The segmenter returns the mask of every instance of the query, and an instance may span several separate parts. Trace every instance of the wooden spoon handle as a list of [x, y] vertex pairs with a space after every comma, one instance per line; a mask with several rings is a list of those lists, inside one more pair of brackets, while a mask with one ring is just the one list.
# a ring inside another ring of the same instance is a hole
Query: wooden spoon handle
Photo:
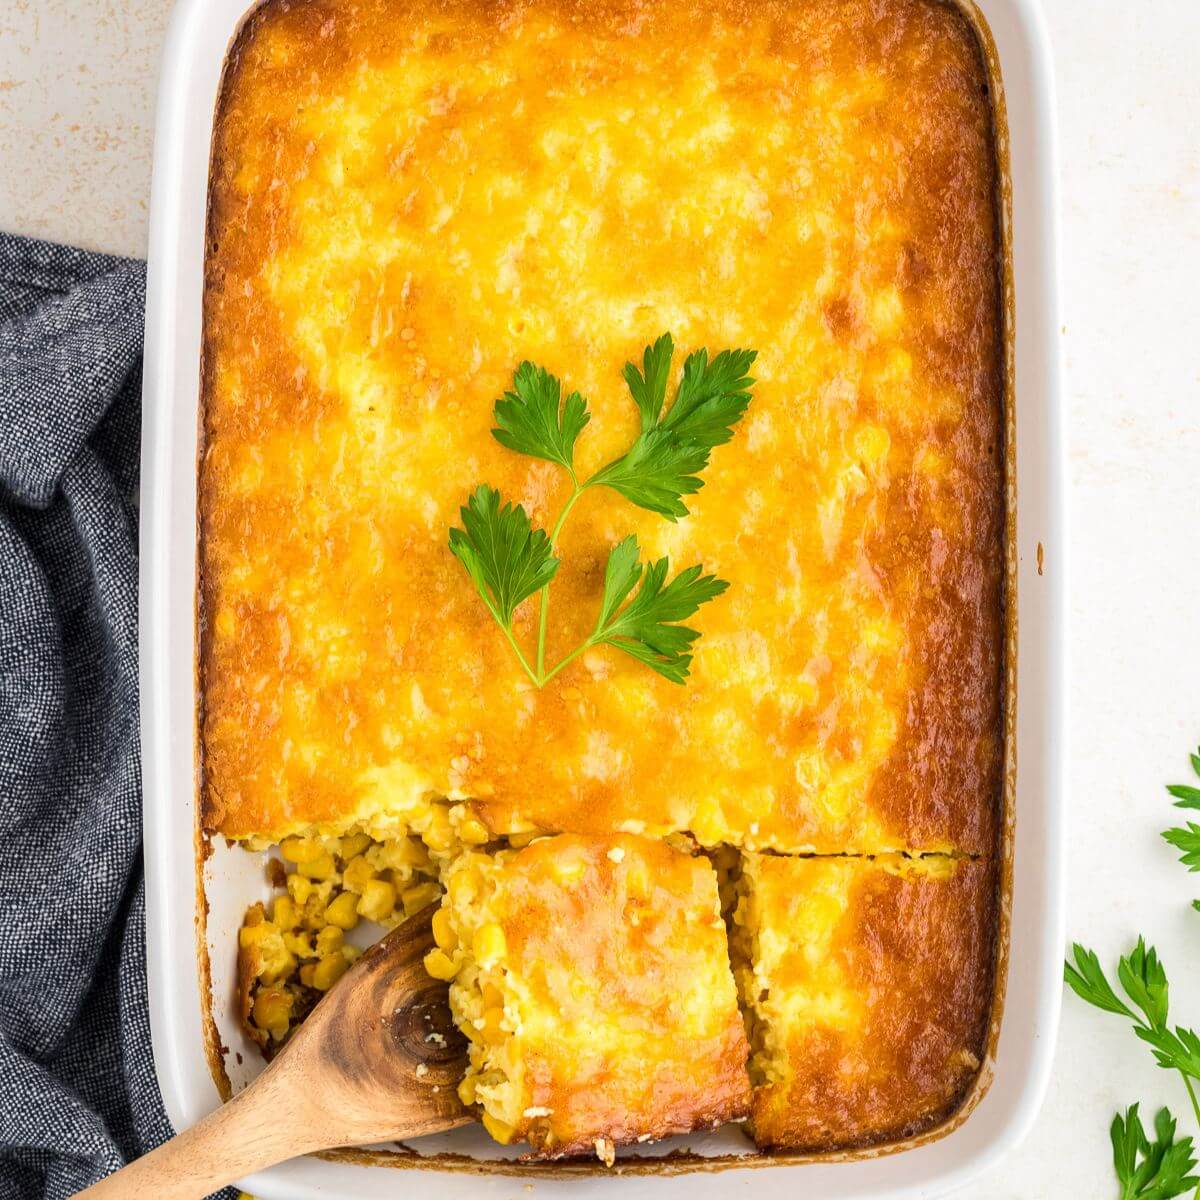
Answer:
[[148, 1154], [79, 1194], [89, 1200], [201, 1200], [212, 1192], [255, 1171], [327, 1144], [310, 1120], [295, 1119], [298, 1097], [282, 1086], [286, 1082], [283, 1073], [269, 1068], [253, 1085], [191, 1127]]

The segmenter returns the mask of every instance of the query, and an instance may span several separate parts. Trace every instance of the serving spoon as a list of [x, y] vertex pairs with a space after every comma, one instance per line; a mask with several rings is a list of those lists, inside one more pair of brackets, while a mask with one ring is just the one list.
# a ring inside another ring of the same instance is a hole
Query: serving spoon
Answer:
[[430, 926], [436, 903], [405, 921], [368, 950], [324, 996], [270, 1064], [247, 1088], [194, 1126], [78, 1195], [96, 1200], [199, 1200], [233, 1181], [297, 1155], [327, 1149], [405, 1139], [448, 1130], [471, 1121], [455, 1091], [465, 1069], [465, 1040], [452, 1024], [447, 1001], [447, 985], [431, 979], [423, 968], [423, 956], [434, 944]]

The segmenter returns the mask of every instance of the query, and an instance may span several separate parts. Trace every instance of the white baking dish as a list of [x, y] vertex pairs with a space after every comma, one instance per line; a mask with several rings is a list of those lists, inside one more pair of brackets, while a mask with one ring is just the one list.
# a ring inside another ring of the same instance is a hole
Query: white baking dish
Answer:
[[[900, 1153], [868, 1154], [788, 1166], [757, 1156], [736, 1133], [675, 1140], [698, 1154], [723, 1156], [719, 1173], [690, 1160], [621, 1180], [535, 1173], [537, 1196], [592, 1193], [606, 1187], [659, 1197], [748, 1192], [764, 1197], [790, 1195], [800, 1186], [809, 1197], [928, 1197], [959, 1186], [1015, 1146], [1033, 1121], [1046, 1086], [1058, 1017], [1063, 934], [1064, 592], [1066, 543], [1063, 522], [1052, 77], [1047, 39], [1037, 0], [982, 0], [968, 12], [993, 43], [1001, 157], [1011, 168], [1011, 326], [1010, 433], [1010, 602], [1015, 599], [1015, 676], [1010, 662], [1010, 699], [1017, 698], [1010, 756], [1008, 850], [1011, 869], [1003, 929], [1008, 951], [999, 979], [1003, 1023], [968, 1112], [945, 1136], [930, 1136]], [[195, 726], [196, 469], [203, 257], [211, 124], [225, 53], [252, 0], [179, 0], [171, 23], [162, 72], [152, 202], [143, 428], [141, 624], [141, 666], [149, 980], [154, 1055], [167, 1112], [177, 1129], [187, 1127], [220, 1102], [210, 1059], [240, 1087], [260, 1062], [236, 1026], [231, 976], [237, 928], [246, 905], [265, 893], [261, 863], [242, 851], [216, 847], [206, 864], [204, 892], [196, 889]], [[474, 1170], [421, 1169], [306, 1158], [260, 1173], [245, 1185], [266, 1200], [389, 1196], [417, 1182], [424, 1197], [511, 1196], [522, 1187], [511, 1175], [487, 1174], [486, 1159], [512, 1157], [469, 1129], [419, 1147], [423, 1154], [448, 1147], [481, 1160]], [[207, 938], [213, 973], [211, 983], [198, 974], [196, 937], [208, 907]], [[216, 1030], [204, 1017], [209, 994]]]

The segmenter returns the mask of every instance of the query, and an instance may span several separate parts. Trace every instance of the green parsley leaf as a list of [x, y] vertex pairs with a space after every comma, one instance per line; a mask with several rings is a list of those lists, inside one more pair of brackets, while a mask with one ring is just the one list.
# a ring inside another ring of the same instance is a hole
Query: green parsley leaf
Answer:
[[1165, 972], [1153, 947], [1146, 949], [1144, 938], [1140, 937], [1132, 953], [1121, 959], [1118, 966], [1118, 977], [1125, 992], [1144, 1014], [1152, 1027], [1161, 1028], [1166, 1024], [1168, 1009], [1168, 985]]
[[703, 485], [698, 475], [709, 463], [709, 451], [703, 447], [655, 427], [640, 434], [629, 451], [597, 472], [588, 483], [610, 487], [636, 505], [658, 513], [673, 522], [687, 515], [688, 510], [681, 497], [696, 493]]
[[[1162, 833], [1162, 837], [1180, 852], [1180, 861], [1186, 865], [1189, 871], [1200, 871], [1200, 825], [1188, 821], [1185, 826], [1168, 829]], [[1183, 784], [1167, 785], [1167, 792], [1175, 798], [1177, 808], [1200, 809], [1200, 788]], [[1200, 777], [1200, 754], [1193, 753], [1189, 756], [1194, 773]]]
[[576, 440], [590, 418], [586, 402], [577, 391], [562, 398], [560, 381], [544, 369], [524, 360], [514, 372], [513, 389], [495, 403], [494, 414], [497, 425], [491, 433], [505, 447], [520, 453], [557, 463], [573, 473], [573, 453]]
[[1177, 807], [1194, 808], [1200, 808], [1200, 788], [1187, 785], [1167, 785], [1167, 792], [1178, 799]]
[[1139, 1024], [1134, 1027], [1135, 1034], [1150, 1046], [1158, 1065], [1166, 1069], [1175, 1069], [1194, 1079], [1200, 1079], [1200, 1039], [1194, 1031], [1177, 1026], [1174, 1032], [1162, 1027], [1149, 1027]]
[[1064, 972], [1065, 981], [1077, 995], [1097, 1008], [1136, 1020], [1135, 1014], [1117, 997], [1106, 977], [1094, 951], [1088, 950], [1077, 943], [1073, 945], [1075, 963], [1066, 962]]
[[710, 364], [707, 350], [699, 350], [688, 356], [673, 405], [663, 414], [666, 384], [674, 345], [668, 334], [644, 351], [642, 373], [632, 364], [626, 365], [625, 378], [641, 415], [642, 429], [629, 451], [600, 470], [587, 484], [611, 487], [633, 503], [675, 521], [689, 512], [681, 497], [693, 494], [703, 485], [699, 475], [707, 467], [712, 449], [729, 441], [748, 406], [753, 381], [746, 373], [757, 352], [749, 350], [724, 350]]
[[449, 537], [450, 548], [463, 564], [495, 619], [506, 629], [510, 626], [515, 608], [554, 577], [558, 564], [545, 531], [533, 528], [523, 506], [507, 503], [502, 506], [499, 492], [486, 485], [480, 485], [460, 511], [463, 528], [452, 528]]
[[[728, 589], [728, 582], [703, 574], [699, 565], [685, 569], [665, 584], [669, 561], [665, 557], [645, 565], [639, 562], [636, 538], [628, 536], [613, 549], [607, 563], [600, 618], [589, 644], [610, 644], [649, 666], [674, 683], [684, 683], [693, 658], [690, 649], [700, 633], [679, 623]], [[627, 605], [619, 608], [640, 580], [640, 585]]]
[[1148, 1141], [1138, 1111], [1138, 1104], [1128, 1107], [1124, 1117], [1118, 1113], [1114, 1118], [1110, 1130], [1114, 1167], [1121, 1189], [1120, 1200], [1170, 1200], [1191, 1190], [1200, 1182], [1200, 1178], [1188, 1174], [1196, 1164], [1190, 1136], [1175, 1141], [1176, 1123], [1167, 1108], [1161, 1109], [1155, 1119], [1155, 1142]]
[[624, 369], [624, 377], [641, 415], [641, 428], [643, 432], [658, 424], [665, 399], [667, 381], [674, 350], [673, 339], [669, 333], [664, 333], [653, 345], [645, 348], [643, 359], [643, 371], [639, 372], [634, 363], [627, 363]]
[[707, 447], [714, 447], [728, 442], [732, 436], [733, 427], [743, 416], [750, 402], [750, 389], [754, 381], [746, 373], [757, 355], [753, 350], [724, 350], [709, 364], [707, 349], [700, 349], [687, 357], [675, 402], [661, 422], [662, 427]]
[[1181, 852], [1180, 861], [1186, 865], [1189, 871], [1200, 871], [1200, 825], [1188, 821], [1185, 827], [1175, 827], [1162, 832], [1162, 836], [1167, 842]]

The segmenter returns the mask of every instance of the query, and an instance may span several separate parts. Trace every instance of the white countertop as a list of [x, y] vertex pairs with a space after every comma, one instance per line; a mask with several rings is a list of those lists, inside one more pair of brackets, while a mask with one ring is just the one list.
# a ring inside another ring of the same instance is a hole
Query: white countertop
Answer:
[[[1063, 212], [1063, 330], [1067, 375], [1072, 565], [1070, 616], [1072, 650], [1069, 935], [1097, 948], [1107, 965], [1143, 931], [1156, 943], [1170, 971], [1174, 1020], [1200, 1027], [1200, 915], [1188, 907], [1200, 888], [1156, 835], [1173, 817], [1163, 784], [1186, 778], [1188, 750], [1200, 743], [1200, 76], [1200, 5], [1193, 0], [1045, 0], [1053, 35], [1059, 98]], [[170, 0], [8, 0], [0, 3], [0, 228], [144, 256], [156, 76]], [[1123, 1024], [1067, 997], [1052, 1089], [1037, 1127], [1024, 1146], [969, 1193], [977, 1200], [1033, 1200], [1116, 1195], [1106, 1131], [1114, 1110], [1138, 1099], [1147, 1113], [1168, 1102], [1185, 1132], [1197, 1134], [1179, 1078], [1161, 1070]]]

